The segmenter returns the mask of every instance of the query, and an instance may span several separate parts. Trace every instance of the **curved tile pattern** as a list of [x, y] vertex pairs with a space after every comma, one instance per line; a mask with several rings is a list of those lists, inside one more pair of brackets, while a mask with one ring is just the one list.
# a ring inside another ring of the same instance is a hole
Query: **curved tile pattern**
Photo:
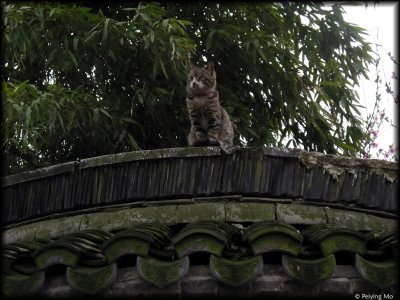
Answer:
[[181, 230], [173, 239], [173, 243], [177, 254], [179, 258], [183, 257], [190, 254], [202, 252], [209, 253], [220, 257], [223, 249], [237, 229], [229, 224], [221, 222], [199, 221], [200, 222], [190, 223]]
[[[190, 260], [200, 252], [209, 256], [208, 266], [212, 276], [219, 282], [232, 287], [245, 286], [255, 281], [263, 271], [264, 260], [269, 258], [272, 252], [282, 255], [282, 266], [289, 277], [296, 281], [312, 286], [331, 280], [332, 274], [337, 266], [336, 257], [337, 250], [346, 250], [348, 257], [356, 255], [356, 266], [360, 277], [378, 288], [387, 289], [397, 284], [398, 278], [395, 269], [395, 254], [393, 250], [397, 243], [397, 234], [377, 231], [365, 233], [344, 228], [322, 225], [309, 225], [300, 231], [294, 226], [277, 220], [255, 223], [247, 225], [207, 221], [201, 221], [187, 224], [180, 228], [171, 228], [161, 224], [142, 224], [113, 233], [105, 231], [82, 231], [52, 240], [43, 241], [21, 242], [5, 245], [2, 252], [3, 259], [6, 263], [2, 271], [5, 293], [9, 295], [26, 295], [36, 293], [45, 282], [45, 271], [55, 264], [67, 266], [65, 277], [72, 288], [85, 294], [97, 294], [106, 290], [115, 282], [118, 272], [117, 265], [122, 263], [125, 256], [134, 254], [139, 277], [144, 281], [158, 288], [167, 288], [184, 279], [189, 269]], [[363, 242], [363, 252], [356, 247], [347, 247], [349, 237], [355, 237]], [[332, 237], [340, 241], [346, 241], [346, 247], [339, 248], [337, 242], [333, 248], [322, 247], [326, 241], [333, 244]], [[196, 244], [196, 238], [202, 242]], [[315, 249], [310, 252], [303, 249]], [[215, 243], [211, 244], [211, 237]]]
[[274, 251], [278, 251], [292, 255], [297, 256], [300, 250], [303, 237], [296, 228], [281, 221], [267, 221], [256, 223], [250, 226], [243, 232], [242, 236], [243, 240], [248, 242], [254, 254], [262, 254]]
[[50, 266], [59, 264], [68, 266], [72, 267], [76, 266], [79, 257], [79, 253], [73, 248], [68, 246], [68, 245], [52, 245], [48, 247], [41, 249], [34, 254], [35, 258], [35, 263], [38, 269], [41, 270], [48, 268]]
[[152, 246], [159, 249], [161, 248], [170, 246], [172, 234], [171, 230], [167, 226], [160, 224], [152, 224], [148, 225], [146, 224], [123, 230], [119, 232], [104, 243], [101, 247], [108, 261], [109, 262], [113, 262], [123, 255], [130, 254], [134, 254], [140, 256], [148, 256], [151, 244]]
[[39, 269], [44, 269], [52, 265], [60, 264], [72, 267], [76, 265], [79, 257], [88, 265], [93, 266], [101, 265], [105, 263], [106, 259], [103, 253], [98, 247], [113, 235], [111, 233], [91, 230], [89, 231], [84, 231], [68, 235], [60, 238], [53, 242], [49, 243], [38, 249], [32, 254], [35, 259], [35, 263]]
[[393, 258], [386, 259], [382, 261], [372, 261], [368, 260], [357, 254], [355, 264], [358, 271], [362, 278], [363, 278], [370, 283], [382, 289], [385, 289], [398, 283], [399, 275], [398, 266]]
[[286, 272], [292, 278], [299, 281], [309, 285], [313, 285], [324, 281], [331, 277], [333, 273], [334, 269], [336, 265], [335, 257], [331, 254], [325, 257], [317, 259], [301, 259], [284, 254], [282, 258], [282, 263]]
[[145, 258], [139, 256], [136, 263], [138, 271], [140, 275], [143, 280], [156, 286], [159, 288], [163, 288], [176, 282], [183, 278], [189, 270], [189, 257], [184, 257], [180, 259], [173, 261], [164, 261], [153, 258]]
[[366, 251], [366, 237], [358, 231], [352, 229], [346, 228], [338, 228], [333, 225], [323, 224], [325, 225], [314, 225], [307, 228], [303, 233], [312, 243], [318, 244], [324, 256], [340, 251], [348, 251], [355, 252], [363, 255]]
[[111, 283], [115, 281], [117, 274], [117, 265], [114, 263], [108, 265], [97, 267], [77, 266], [73, 268], [69, 267], [67, 269], [66, 275], [68, 283], [75, 289], [84, 293], [91, 294], [96, 294], [107, 288]]
[[42, 286], [45, 280], [45, 275], [43, 271], [35, 273], [31, 275], [25, 275], [20, 273], [6, 274], [2, 274], [2, 292], [5, 297], [23, 297], [31, 295], [36, 293]]
[[226, 284], [230, 286], [236, 287], [241, 286], [251, 281], [258, 275], [262, 272], [263, 266], [263, 260], [261, 254], [254, 257], [247, 258], [243, 258], [239, 260], [234, 260], [223, 258], [219, 258], [213, 255], [212, 255], [210, 259], [210, 264], [211, 274], [217, 279]]

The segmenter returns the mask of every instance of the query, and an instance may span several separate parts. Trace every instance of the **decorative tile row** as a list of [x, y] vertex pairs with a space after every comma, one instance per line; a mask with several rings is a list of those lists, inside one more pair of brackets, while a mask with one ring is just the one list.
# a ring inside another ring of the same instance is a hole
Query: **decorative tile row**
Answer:
[[330, 278], [336, 265], [336, 253], [344, 252], [348, 255], [356, 255], [355, 264], [360, 276], [372, 284], [383, 289], [397, 284], [398, 277], [395, 260], [398, 247], [396, 234], [362, 233], [354, 230], [324, 225], [311, 225], [300, 231], [292, 226], [280, 221], [270, 221], [255, 223], [247, 227], [220, 222], [202, 221], [188, 224], [179, 230], [158, 224], [149, 224], [137, 226], [114, 233], [97, 230], [86, 231], [68, 235], [54, 240], [43, 240], [5, 245], [2, 252], [3, 260], [3, 290], [7, 296], [27, 295], [37, 292], [45, 281], [46, 271], [55, 265], [66, 265], [66, 278], [71, 287], [84, 293], [95, 294], [105, 289], [115, 281], [118, 267], [123, 256], [132, 259], [132, 255], [136, 256], [136, 267], [141, 278], [145, 281], [160, 288], [166, 287], [182, 279], [189, 270], [189, 258], [198, 253], [205, 253], [209, 255], [209, 267], [212, 275], [219, 281], [234, 287], [246, 284], [253, 280], [262, 272], [264, 265], [263, 259], [273, 252], [282, 253], [282, 264], [287, 274], [295, 280], [305, 284], [312, 285]]

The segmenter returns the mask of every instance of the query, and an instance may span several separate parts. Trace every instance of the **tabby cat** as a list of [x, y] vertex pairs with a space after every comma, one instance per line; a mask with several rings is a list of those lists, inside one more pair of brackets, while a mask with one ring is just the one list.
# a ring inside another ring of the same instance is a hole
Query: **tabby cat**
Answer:
[[220, 104], [218, 91], [216, 89], [216, 73], [214, 68], [214, 64], [210, 61], [205, 68], [198, 68], [190, 63], [190, 71], [188, 77], [186, 90], [187, 94], [186, 99], [188, 113], [191, 123], [191, 127], [188, 139], [189, 146], [215, 146], [228, 147], [233, 145], [233, 140], [234, 134], [232, 124], [226, 111]]

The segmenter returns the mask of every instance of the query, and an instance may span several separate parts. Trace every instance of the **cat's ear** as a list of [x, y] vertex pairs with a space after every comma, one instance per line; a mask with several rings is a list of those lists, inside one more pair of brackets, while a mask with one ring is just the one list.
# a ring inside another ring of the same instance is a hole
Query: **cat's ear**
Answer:
[[206, 67], [206, 71], [207, 70], [212, 73], [215, 71], [214, 66], [214, 62], [208, 62]]

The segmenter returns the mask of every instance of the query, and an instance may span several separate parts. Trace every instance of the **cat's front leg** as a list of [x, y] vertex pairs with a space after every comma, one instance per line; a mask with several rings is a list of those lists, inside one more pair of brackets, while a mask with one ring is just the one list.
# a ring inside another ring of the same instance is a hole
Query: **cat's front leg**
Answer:
[[207, 140], [207, 136], [205, 132], [201, 127], [193, 126], [192, 125], [188, 138], [188, 142], [189, 146], [195, 146], [203, 144], [205, 144]]
[[219, 144], [219, 142], [220, 124], [216, 119], [217, 118], [211, 118], [208, 122], [208, 130], [207, 135], [210, 142], [214, 143], [218, 141]]
[[202, 143], [206, 141], [207, 141], [207, 137], [206, 133], [202, 130], [198, 130], [195, 132], [195, 136], [198, 143]]
[[218, 137], [215, 137], [208, 135], [208, 140], [210, 145], [217, 146], [221, 146], [222, 144], [220, 140], [219, 141]]

